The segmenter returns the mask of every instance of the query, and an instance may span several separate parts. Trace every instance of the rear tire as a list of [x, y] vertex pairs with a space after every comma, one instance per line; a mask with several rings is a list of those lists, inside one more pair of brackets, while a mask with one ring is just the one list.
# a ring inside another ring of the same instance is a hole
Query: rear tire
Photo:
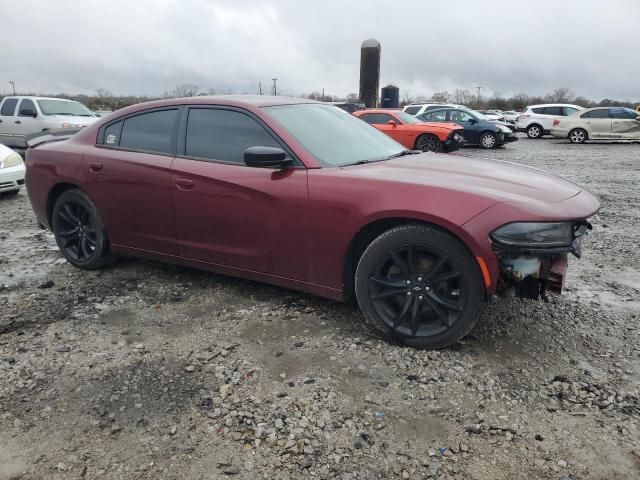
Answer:
[[526, 132], [528, 137], [532, 139], [537, 139], [542, 137], [544, 133], [543, 129], [540, 125], [536, 124], [533, 124], [528, 127], [527, 128]]
[[395, 227], [377, 237], [366, 249], [360, 259], [355, 274], [355, 290], [358, 303], [365, 317], [383, 328], [393, 337], [409, 346], [422, 349], [444, 348], [455, 343], [467, 334], [477, 322], [480, 305], [484, 297], [484, 285], [478, 265], [468, 249], [458, 239], [436, 227], [419, 224], [409, 224]]
[[416, 141], [416, 149], [425, 152], [429, 151], [439, 153], [443, 151], [442, 143], [439, 138], [435, 135], [429, 134], [423, 134], [418, 137]]
[[569, 132], [568, 138], [571, 143], [577, 144], [581, 144], [585, 142], [588, 138], [588, 134], [587, 134], [586, 130], [585, 130], [581, 128], [577, 128], [572, 130]]
[[55, 203], [52, 214], [52, 229], [61, 252], [67, 261], [78, 268], [87, 270], [100, 268], [112, 261], [107, 236], [104, 230], [101, 218], [95, 206], [87, 196], [81, 190], [74, 189], [63, 192]]

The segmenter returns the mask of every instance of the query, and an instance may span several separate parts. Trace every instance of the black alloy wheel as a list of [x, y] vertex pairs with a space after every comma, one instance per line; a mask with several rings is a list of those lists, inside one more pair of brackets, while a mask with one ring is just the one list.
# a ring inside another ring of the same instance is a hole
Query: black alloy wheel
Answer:
[[434, 135], [430, 134], [424, 134], [417, 138], [416, 145], [416, 149], [425, 152], [429, 151], [432, 152], [442, 152], [442, 144], [438, 137]]
[[464, 245], [448, 233], [426, 225], [413, 224], [397, 227], [383, 234], [371, 243], [361, 258], [356, 274], [356, 296], [365, 316], [384, 326], [391, 335], [412, 346], [420, 348], [441, 348], [456, 342], [472, 328], [478, 317], [479, 306], [483, 296], [482, 278], [477, 264]]
[[59, 197], [55, 204], [52, 217], [52, 228], [58, 245], [64, 257], [74, 266], [85, 269], [99, 268], [110, 261], [108, 242], [102, 224], [100, 217], [94, 205], [84, 193], [78, 190], [68, 190]]

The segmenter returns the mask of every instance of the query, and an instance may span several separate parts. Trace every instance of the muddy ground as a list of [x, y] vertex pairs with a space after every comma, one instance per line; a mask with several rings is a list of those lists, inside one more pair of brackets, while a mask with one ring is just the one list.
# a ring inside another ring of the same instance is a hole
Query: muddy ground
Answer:
[[158, 263], [125, 258], [101, 271], [79, 272], [61, 259], [51, 234], [37, 230], [25, 191], [12, 198], [0, 198], [0, 479], [214, 479], [218, 478], [317, 479], [431, 478], [446, 479], [640, 479], [640, 351], [638, 317], [640, 309], [640, 144], [572, 146], [561, 141], [524, 139], [491, 153], [469, 148], [460, 153], [511, 160], [546, 169], [583, 185], [599, 196], [603, 207], [585, 244], [582, 260], [572, 259], [564, 296], [552, 296], [549, 303], [503, 299], [486, 308], [476, 329], [454, 348], [436, 352], [417, 351], [388, 343], [352, 307], [274, 287]]

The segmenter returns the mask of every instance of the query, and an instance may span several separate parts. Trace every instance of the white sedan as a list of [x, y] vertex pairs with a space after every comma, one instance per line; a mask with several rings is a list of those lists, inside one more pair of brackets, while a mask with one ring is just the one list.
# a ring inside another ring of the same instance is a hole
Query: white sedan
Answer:
[[629, 108], [617, 107], [597, 107], [576, 112], [566, 117], [554, 119], [551, 135], [557, 138], [568, 138], [571, 143], [583, 143], [588, 140], [640, 140], [640, 113]]
[[17, 194], [24, 184], [25, 172], [25, 165], [21, 156], [11, 149], [1, 144], [0, 145], [0, 193]]

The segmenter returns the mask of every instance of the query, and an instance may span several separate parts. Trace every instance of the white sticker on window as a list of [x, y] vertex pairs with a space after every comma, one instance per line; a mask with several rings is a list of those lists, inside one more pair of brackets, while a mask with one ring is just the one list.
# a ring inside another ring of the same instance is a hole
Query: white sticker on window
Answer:
[[106, 144], [115, 144], [117, 141], [117, 136], [114, 134], [109, 134], [106, 138]]

